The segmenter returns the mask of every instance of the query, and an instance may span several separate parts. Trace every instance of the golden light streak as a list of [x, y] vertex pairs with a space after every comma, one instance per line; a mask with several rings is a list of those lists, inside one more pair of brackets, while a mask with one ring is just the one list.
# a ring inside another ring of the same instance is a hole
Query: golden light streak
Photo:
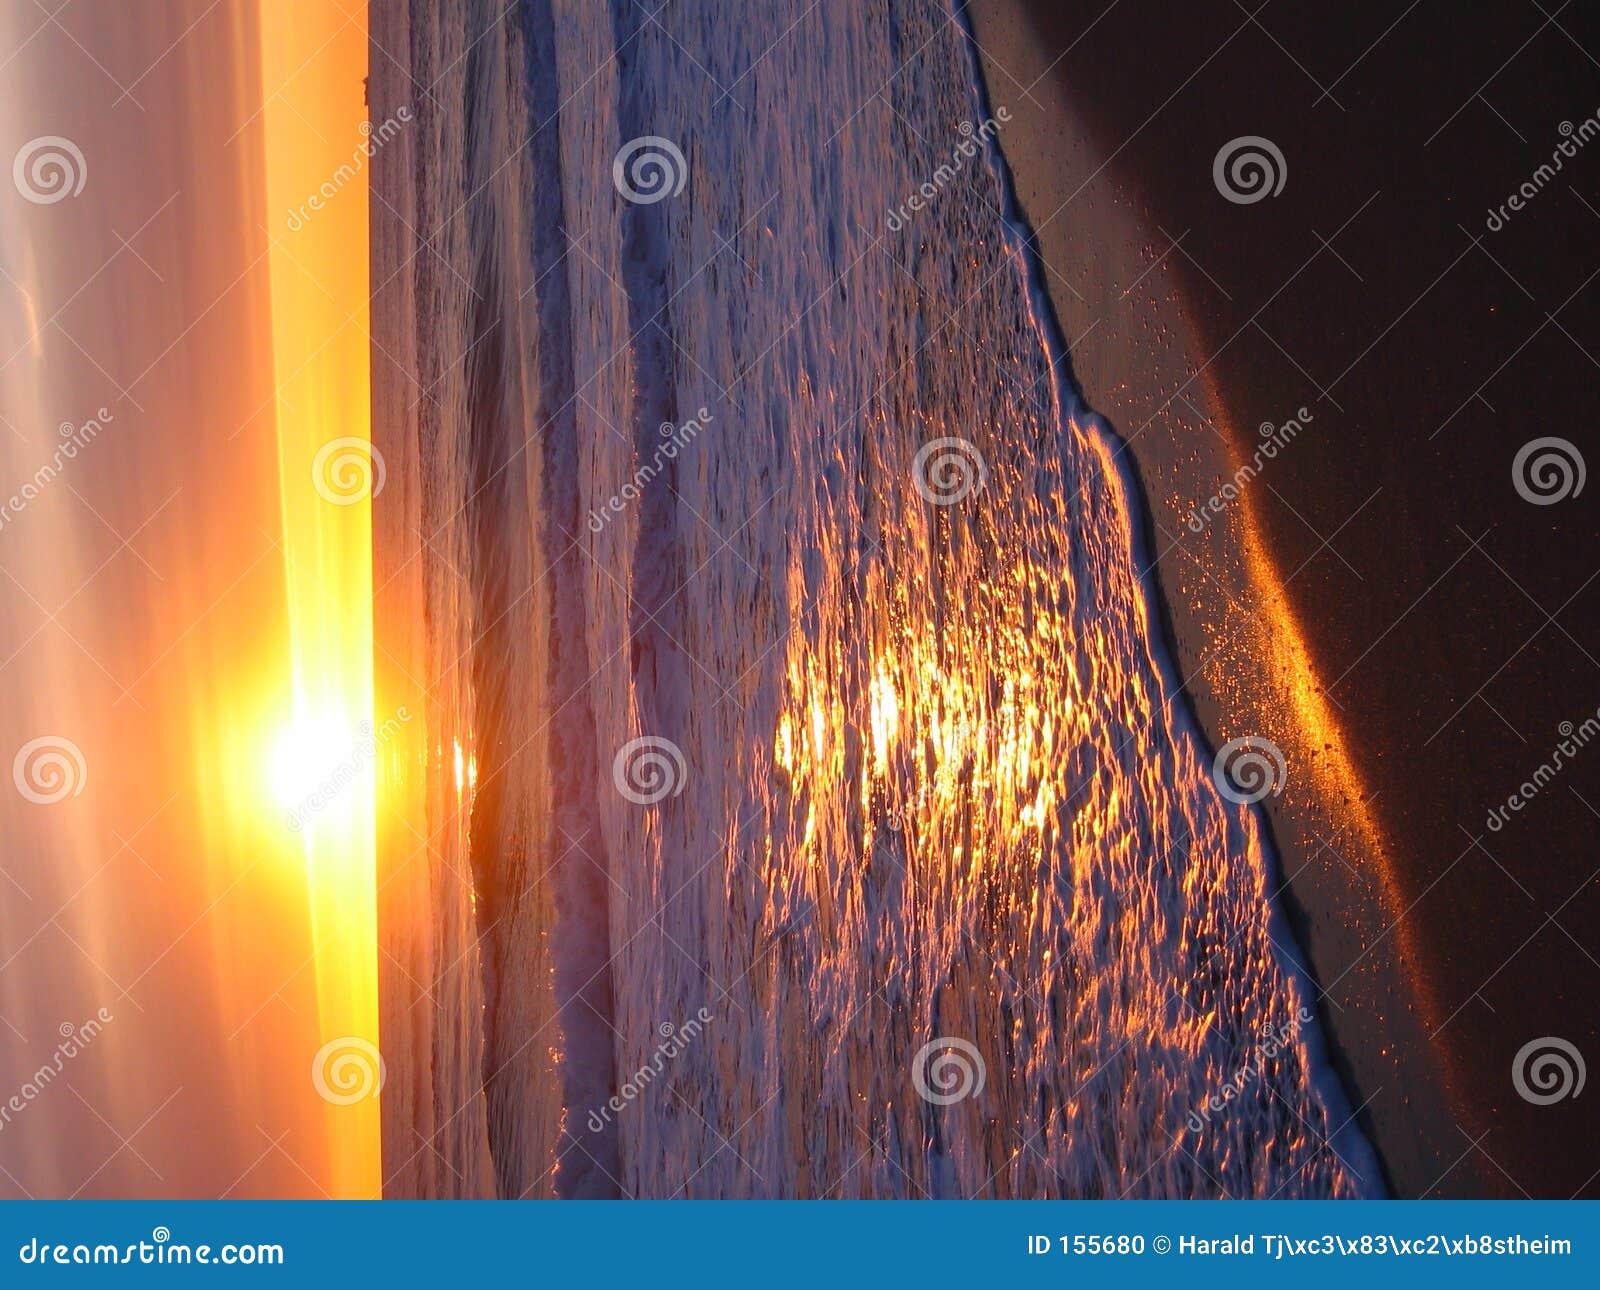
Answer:
[[[1372, 860], [1366, 871], [1375, 872], [1387, 922], [1382, 936], [1392, 935], [1424, 1025], [1435, 1036], [1443, 1027], [1442, 1012], [1407, 916], [1419, 897], [1408, 899], [1401, 886], [1387, 836], [1372, 805], [1373, 797], [1348, 747], [1347, 741], [1327, 698], [1297, 616], [1263, 538], [1262, 523], [1249, 493], [1242, 500], [1241, 548], [1246, 571], [1264, 608], [1267, 670], [1281, 688], [1276, 700], [1286, 706], [1294, 719], [1286, 728], [1293, 733], [1287, 747], [1296, 754], [1294, 765], [1310, 770], [1324, 802], [1343, 804], [1358, 846], [1348, 850]], [[1454, 1054], [1447, 1045], [1441, 1049], [1441, 1074], [1453, 1104], [1461, 1105]]]
[[[363, 81], [368, 67], [365, 10], [352, 20], [335, 5], [295, 5], [292, 16], [263, 3], [260, 20], [273, 349], [293, 712], [262, 753], [263, 784], [295, 818], [307, 877], [321, 1039], [325, 1043], [348, 1039], [378, 1045], [375, 813], [370, 738], [373, 728], [371, 490], [379, 475], [370, 456], [368, 210]], [[322, 1094], [332, 1193], [337, 1197], [377, 1197], [382, 1179], [378, 1101], [372, 1096], [349, 1102]], [[305, 1055], [309, 1089], [314, 1054]]]
[[[1362, 869], [1373, 875], [1420, 1012], [1429, 1028], [1436, 1027], [1439, 1011], [1405, 916], [1410, 906], [1402, 892], [1387, 835], [1372, 805], [1374, 794], [1368, 788], [1324, 688], [1304, 632], [1265, 537], [1255, 495], [1247, 490], [1239, 499], [1241, 557], [1263, 625], [1257, 637], [1263, 656], [1262, 674], [1273, 688], [1266, 701], [1283, 709], [1290, 719], [1276, 727], [1297, 771], [1304, 767], [1317, 782], [1320, 799], [1336, 810], [1341, 805], [1358, 844], [1352, 851], [1372, 861]], [[1226, 407], [1210, 373], [1202, 377], [1211, 409]], [[1241, 441], [1230, 424], [1228, 443]], [[1229, 456], [1235, 468], [1242, 462]]]

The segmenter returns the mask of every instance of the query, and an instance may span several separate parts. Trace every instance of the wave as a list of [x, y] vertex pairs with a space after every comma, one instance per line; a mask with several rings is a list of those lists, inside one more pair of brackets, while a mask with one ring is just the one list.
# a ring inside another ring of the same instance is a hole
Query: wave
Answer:
[[[710, 4], [659, 15], [548, 1], [502, 23], [417, 6], [404, 46], [428, 158], [459, 146], [460, 174], [378, 171], [412, 228], [374, 217], [414, 278], [415, 324], [396, 350], [430, 388], [414, 429], [377, 422], [384, 453], [415, 461], [421, 579], [414, 614], [443, 642], [420, 660], [440, 728], [459, 732], [477, 777], [437, 795], [434, 827], [455, 811], [472, 887], [455, 889], [446, 852], [426, 908], [407, 911], [408, 952], [420, 958], [470, 906], [482, 971], [450, 976], [432, 1026], [472, 1031], [473, 1043], [427, 1040], [449, 1124], [480, 1116], [499, 1194], [758, 1196], [1363, 1195], [1379, 1189], [1377, 1169], [1323, 1063], [1308, 983], [1270, 898], [1272, 863], [1257, 814], [1222, 794], [1165, 652], [1128, 457], [1077, 393], [959, 13], [799, 2], [732, 21]], [[622, 156], [633, 140], [665, 141], [666, 189], [643, 193]], [[402, 1174], [422, 1152], [386, 1123], [386, 1155]], [[408, 83], [374, 74], [375, 105]]]

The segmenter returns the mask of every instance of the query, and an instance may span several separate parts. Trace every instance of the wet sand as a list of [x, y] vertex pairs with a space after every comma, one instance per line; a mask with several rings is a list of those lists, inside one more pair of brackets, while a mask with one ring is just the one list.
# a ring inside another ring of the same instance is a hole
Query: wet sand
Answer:
[[[1338, 19], [1204, 2], [1178, 11], [1141, 0], [1075, 6], [982, 0], [971, 8], [992, 104], [1012, 114], [1002, 136], [1086, 400], [1110, 419], [1137, 460], [1177, 665], [1212, 746], [1250, 734], [1279, 744], [1289, 769], [1283, 794], [1264, 803], [1287, 879], [1282, 899], [1317, 982], [1336, 1068], [1398, 1195], [1593, 1195], [1600, 1114], [1592, 1096], [1536, 1106], [1517, 1095], [1511, 1068], [1527, 1042], [1552, 1035], [1600, 1057], [1593, 1000], [1600, 983], [1600, 892], [1590, 837], [1600, 814], [1600, 750], [1582, 751], [1498, 831], [1486, 820], [1599, 705], [1595, 491], [1540, 507], [1512, 488], [1512, 459], [1530, 438], [1563, 434], [1582, 446], [1600, 338], [1600, 295], [1590, 284], [1600, 223], [1600, 146], [1577, 155], [1495, 231], [1488, 218], [1597, 107], [1591, 49], [1600, 43], [1577, 11], [1463, 15], [1428, 2], [1398, 18], [1390, 6], [1348, 5]], [[1248, 204], [1225, 201], [1212, 177], [1218, 149], [1240, 135], [1266, 136], [1284, 155], [1280, 193]], [[1245, 463], [1255, 470], [1228, 499], [1220, 493]]]

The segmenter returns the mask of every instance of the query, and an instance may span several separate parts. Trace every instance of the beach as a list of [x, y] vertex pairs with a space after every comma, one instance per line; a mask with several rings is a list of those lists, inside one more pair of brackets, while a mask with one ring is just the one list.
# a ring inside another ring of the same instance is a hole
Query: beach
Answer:
[[[1148, 542], [1185, 691], [1214, 748], [1250, 735], [1281, 746], [1289, 773], [1282, 794], [1264, 801], [1285, 882], [1284, 904], [1319, 988], [1319, 1010], [1349, 1095], [1398, 1195], [1570, 1195], [1593, 1185], [1573, 1143], [1594, 1134], [1592, 1101], [1539, 1106], [1517, 1095], [1512, 1070], [1524, 1043], [1554, 1035], [1594, 1052], [1594, 1015], [1576, 1002], [1595, 987], [1593, 862], [1570, 844], [1588, 830], [1599, 766], [1576, 756], [1530, 808], [1491, 813], [1595, 707], [1595, 587], [1581, 551], [1595, 549], [1593, 494], [1531, 505], [1512, 488], [1512, 463], [1525, 440], [1575, 424], [1593, 306], [1582, 293], [1594, 228], [1571, 160], [1573, 193], [1550, 191], [1496, 234], [1488, 217], [1587, 112], [1580, 50], [1553, 61], [1571, 76], [1524, 75], [1506, 55], [1527, 41], [1563, 35], [1503, 16], [1446, 24], [1425, 10], [1404, 21], [1359, 4], [1335, 41], [1308, 15], [1249, 16], [1233, 6], [1098, 5], [1067, 15], [1058, 6], [989, 0], [970, 8], [991, 100], [1011, 112], [1002, 139], [1086, 403], [1112, 422], [1144, 483]], [[1213, 166], [1234, 140], [1266, 160], [1268, 193], [1221, 189], [1248, 176]], [[1472, 90], [1500, 65], [1510, 65], [1493, 99], [1517, 103], [1515, 127], [1497, 125]]]
[[[965, 1222], [844, 1206], [814, 1225], [812, 1260], [770, 1266], [786, 1217], [711, 1229], [706, 1268], [878, 1282], [907, 1241], [997, 1265], [1108, 1256], [1236, 1282], [1287, 1256], [1336, 1253], [1406, 1280], [1406, 1255], [1577, 1257], [1590, 1250], [1575, 1197], [1600, 1198], [1600, 855], [1600, 446], [1591, 428], [1600, 358], [1600, 6], [1232, 0], [299, 1], [132, 0], [0, 7], [0, 333], [0, 883], [0, 1196], [141, 1203], [13, 1223], [22, 1264], [318, 1263], [430, 1247], [521, 1257], [503, 1217], [215, 1221], [206, 1199], [1003, 1199]], [[1075, 1200], [1310, 1200], [1253, 1211], [1096, 1208], [1094, 1225], [1053, 1222]], [[532, 1223], [540, 1251], [594, 1263], [582, 1209]], [[1386, 1208], [1316, 1201], [1443, 1197], [1419, 1239]], [[610, 1254], [660, 1250], [647, 1207]]]
[[379, 840], [386, 1037], [401, 1044], [384, 1129], [389, 1194], [717, 1197], [1372, 1196], [1385, 1184], [1338, 1080], [1272, 873], [1262, 817], [1216, 774], [1164, 646], [1131, 462], [1070, 383], [1040, 269], [1024, 252], [995, 112], [987, 113], [967, 36], [948, 10], [795, 7], [736, 30], [701, 9], [675, 12], [668, 30], [631, 12], [534, 7], [517, 26], [390, 6], [375, 11], [375, 40], [412, 58], [374, 67], [370, 110], [386, 120], [407, 104], [448, 165], [386, 148], [374, 173], [375, 327], [385, 359], [373, 436], [392, 478], [376, 526], [378, 703], [426, 713], [406, 727], [410, 823]]

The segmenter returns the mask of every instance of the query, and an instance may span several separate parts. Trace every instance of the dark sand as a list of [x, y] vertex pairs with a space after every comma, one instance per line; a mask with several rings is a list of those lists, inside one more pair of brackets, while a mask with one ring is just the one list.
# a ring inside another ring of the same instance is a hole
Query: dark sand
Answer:
[[[1513, 1059], [1529, 1040], [1557, 1035], [1600, 1062], [1600, 854], [1600, 741], [1580, 751], [1498, 832], [1485, 821], [1600, 705], [1600, 484], [1550, 507], [1526, 503], [1512, 487], [1512, 458], [1530, 438], [1565, 436], [1600, 468], [1592, 417], [1600, 358], [1600, 145], [1589, 141], [1495, 232], [1485, 222], [1600, 105], [1600, 12], [1570, 7], [1352, 4], [1329, 7], [1137, 0], [977, 0], [972, 13], [992, 102], [1014, 115], [1002, 138], [1088, 402], [1111, 418], [1138, 460], [1178, 664], [1213, 745], [1245, 733], [1270, 736], [1288, 755], [1289, 786], [1266, 805], [1289, 884], [1285, 902], [1324, 994], [1322, 1012], [1343, 1081], [1399, 1195], [1595, 1196], [1600, 1168], [1600, 1096], [1531, 1105], [1513, 1087]], [[1222, 199], [1211, 174], [1218, 148], [1241, 134], [1271, 138], [1287, 161], [1282, 193], [1245, 206]], [[1197, 536], [1184, 521], [1255, 450], [1260, 423], [1279, 425], [1306, 408], [1307, 427]]]

